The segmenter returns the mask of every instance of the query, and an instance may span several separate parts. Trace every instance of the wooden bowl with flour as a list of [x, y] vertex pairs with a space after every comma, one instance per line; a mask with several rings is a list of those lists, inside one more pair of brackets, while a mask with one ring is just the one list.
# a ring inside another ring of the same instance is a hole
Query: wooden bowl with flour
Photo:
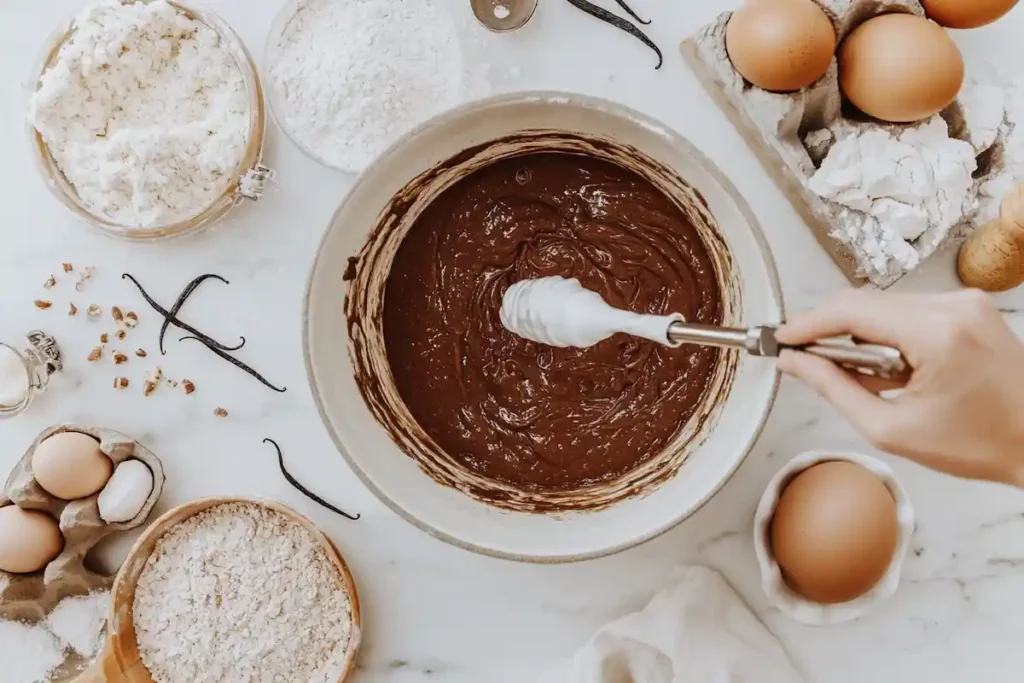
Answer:
[[344, 664], [338, 683], [346, 680], [354, 667], [361, 637], [361, 616], [355, 583], [342, 555], [334, 543], [307, 518], [287, 507], [273, 501], [236, 497], [198, 499], [170, 510], [158, 519], [146, 530], [133, 547], [117, 575], [112, 592], [112, 608], [109, 618], [108, 634], [103, 650], [91, 667], [77, 679], [77, 683], [156, 683], [143, 661], [136, 633], [134, 609], [139, 582], [147, 563], [162, 537], [178, 525], [203, 512], [222, 505], [238, 504], [258, 507], [279, 514], [305, 531], [323, 551], [336, 572], [338, 584], [348, 596], [351, 609], [351, 635], [344, 653]]

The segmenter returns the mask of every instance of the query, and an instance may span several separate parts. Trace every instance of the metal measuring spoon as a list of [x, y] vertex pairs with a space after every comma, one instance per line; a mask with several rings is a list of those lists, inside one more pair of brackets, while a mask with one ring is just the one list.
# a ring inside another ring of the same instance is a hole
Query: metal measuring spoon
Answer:
[[470, 4], [474, 14], [480, 23], [488, 29], [495, 32], [507, 32], [516, 30], [522, 27], [531, 19], [535, 12], [538, 4], [538, 0], [470, 0]]

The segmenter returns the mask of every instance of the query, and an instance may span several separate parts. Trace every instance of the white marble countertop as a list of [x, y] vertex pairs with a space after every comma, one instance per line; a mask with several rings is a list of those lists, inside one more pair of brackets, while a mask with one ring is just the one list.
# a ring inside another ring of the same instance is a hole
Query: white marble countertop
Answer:
[[[10, 340], [40, 326], [58, 337], [68, 357], [67, 371], [53, 381], [50, 392], [21, 417], [0, 423], [0, 472], [11, 467], [35, 435], [49, 424], [69, 421], [108, 426], [136, 436], [164, 460], [168, 479], [161, 510], [198, 496], [233, 493], [274, 497], [310, 515], [332, 535], [348, 558], [361, 589], [367, 632], [357, 681], [476, 683], [532, 680], [552, 660], [569, 654], [602, 623], [642, 606], [680, 562], [703, 562], [721, 569], [779, 637], [810, 680], [837, 683], [872, 681], [1018, 681], [1024, 666], [1024, 494], [1004, 488], [958, 481], [891, 459], [914, 501], [920, 522], [903, 585], [895, 598], [875, 613], [853, 624], [817, 630], [798, 626], [767, 606], [759, 587], [750, 527], [756, 501], [772, 473], [789, 458], [808, 448], [866, 449], [865, 444], [808, 390], [786, 381], [764, 436], [739, 472], [715, 499], [690, 520], [651, 543], [606, 559], [568, 566], [528, 566], [476, 556], [437, 541], [399, 519], [364, 488], [335, 451], [315, 411], [305, 378], [300, 343], [300, 309], [306, 274], [322, 232], [352, 179], [319, 166], [304, 156], [271, 125], [266, 159], [279, 173], [279, 182], [259, 204], [243, 207], [216, 231], [191, 239], [148, 245], [127, 244], [96, 235], [71, 218], [49, 195], [32, 167], [23, 124], [24, 87], [47, 36], [82, 0], [7, 0], [0, 13], [0, 150], [0, 339]], [[448, 0], [464, 22], [464, 31], [486, 45], [496, 90], [550, 87], [619, 100], [677, 127], [729, 175], [761, 219], [779, 265], [789, 310], [816, 305], [845, 282], [765, 172], [682, 63], [676, 43], [735, 1], [634, 0], [638, 10], [656, 20], [649, 32], [665, 50], [666, 65], [656, 73], [653, 54], [630, 38], [573, 10], [564, 0], [544, 0], [529, 28], [514, 35], [492, 36], [473, 26], [466, 0]], [[167, 357], [156, 358], [157, 319], [119, 274], [132, 271], [165, 306], [195, 274], [214, 271], [231, 279], [230, 287], [208, 282], [186, 309], [188, 320], [225, 341], [243, 333], [249, 342], [241, 356], [290, 390], [282, 396], [269, 392], [198, 345], [179, 344], [170, 334]], [[129, 392], [113, 391], [114, 367], [84, 362], [106, 323], [88, 322], [82, 312], [88, 303], [133, 307], [144, 320], [125, 345], [150, 351], [145, 362], [133, 356], [124, 374], [135, 379]], [[958, 38], [973, 69], [988, 69], [995, 60], [1022, 59], [1023, 8], [1002, 23]], [[233, 24], [259, 61], [277, 2], [203, 1]], [[302, 498], [283, 481], [264, 436], [280, 441], [295, 473], [331, 500], [364, 516], [348, 523]], [[96, 277], [85, 293], [72, 296], [82, 310], [74, 319], [65, 314], [74, 289], [67, 278], [45, 296], [56, 303], [50, 311], [38, 311], [31, 302], [45, 294], [41, 284], [66, 261], [97, 267]], [[897, 289], [939, 290], [957, 287], [948, 253], [900, 284]], [[141, 397], [141, 373], [159, 363], [168, 376], [193, 378], [198, 390], [190, 398], [164, 387], [148, 400]], [[111, 564], [126, 552], [130, 539], [122, 538], [101, 553]], [[1024, 290], [999, 299], [1007, 310], [1024, 307]], [[227, 420], [212, 416], [217, 405], [231, 411]]]

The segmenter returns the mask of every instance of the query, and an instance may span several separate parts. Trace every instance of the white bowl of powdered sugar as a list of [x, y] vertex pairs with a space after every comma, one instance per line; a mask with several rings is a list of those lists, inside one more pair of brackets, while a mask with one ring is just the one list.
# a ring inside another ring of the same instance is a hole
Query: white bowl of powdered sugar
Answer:
[[332, 0], [288, 0], [279, 12], [270, 32], [265, 50], [265, 79], [272, 117], [291, 140], [309, 157], [330, 168], [357, 174], [395, 140], [421, 122], [468, 99], [485, 94], [487, 87], [483, 65], [466, 55], [468, 44], [461, 40], [457, 24], [446, 3], [429, 0], [398, 2], [391, 0], [361, 0], [355, 3]]
[[47, 50], [29, 98], [27, 118], [39, 166], [50, 189], [75, 214], [108, 233], [123, 238], [150, 239], [182, 235], [213, 224], [243, 197], [258, 197], [246, 175], [259, 167], [264, 135], [264, 113], [261, 88], [255, 66], [238, 37], [218, 16], [166, 1], [105, 0], [81, 10], [70, 24], [59, 32]]

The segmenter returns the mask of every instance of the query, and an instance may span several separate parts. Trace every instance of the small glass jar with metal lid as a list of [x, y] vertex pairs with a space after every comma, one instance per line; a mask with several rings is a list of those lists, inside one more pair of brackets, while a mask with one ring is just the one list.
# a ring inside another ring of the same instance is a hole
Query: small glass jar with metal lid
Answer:
[[[206, 206], [197, 208], [196, 213], [189, 218], [162, 225], [143, 227], [121, 225], [89, 210], [56, 162], [41, 134], [29, 122], [28, 129], [34, 156], [48, 188], [66, 208], [92, 226], [111, 236], [132, 240], [156, 240], [192, 234], [211, 227], [223, 218], [234, 207], [248, 200], [258, 200], [275, 172], [265, 165], [262, 158], [265, 136], [266, 116], [262, 86], [254, 60], [238, 36], [224, 20], [212, 12], [193, 9], [169, 0], [169, 4], [181, 13], [210, 27], [230, 50], [243, 76], [249, 104], [249, 126], [244, 153], [231, 174], [226, 178], [223, 190]], [[34, 75], [29, 96], [38, 88], [40, 78], [55, 62], [61, 49], [72, 37], [75, 26], [71, 23], [58, 32], [49, 43], [41, 62]], [[120, 0], [125, 4], [150, 0]]]
[[9, 344], [0, 342], [0, 419], [12, 417], [21, 413], [31, 404], [34, 398], [46, 390], [51, 376], [63, 368], [61, 352], [54, 338], [41, 330], [35, 330], [28, 333], [21, 344]]

